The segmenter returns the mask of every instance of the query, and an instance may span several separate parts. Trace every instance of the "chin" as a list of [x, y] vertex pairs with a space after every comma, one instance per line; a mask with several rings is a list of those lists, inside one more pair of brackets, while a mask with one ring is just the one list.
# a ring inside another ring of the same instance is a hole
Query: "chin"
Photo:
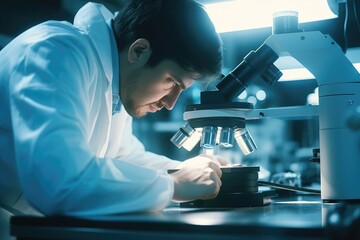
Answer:
[[135, 118], [141, 118], [146, 116], [148, 112], [144, 111], [140, 111], [142, 110], [138, 108], [139, 109], [134, 109], [134, 110], [129, 112], [130, 115]]
[[132, 116], [132, 117], [137, 118], [141, 118], [146, 116], [147, 114], [147, 112], [143, 113], [141, 113], [133, 115]]
[[125, 104], [125, 102], [123, 105], [126, 111], [131, 117], [138, 118], [144, 117], [147, 113], [148, 112], [142, 111], [143, 110], [139, 107], [134, 107], [129, 104]]

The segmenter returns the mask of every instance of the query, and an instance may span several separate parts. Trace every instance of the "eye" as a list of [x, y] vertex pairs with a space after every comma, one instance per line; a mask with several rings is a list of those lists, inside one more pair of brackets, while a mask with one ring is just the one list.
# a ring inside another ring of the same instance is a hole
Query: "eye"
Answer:
[[171, 78], [167, 78], [166, 80], [167, 88], [172, 88], [176, 86], [177, 85], [179, 85], [175, 82], [176, 81]]

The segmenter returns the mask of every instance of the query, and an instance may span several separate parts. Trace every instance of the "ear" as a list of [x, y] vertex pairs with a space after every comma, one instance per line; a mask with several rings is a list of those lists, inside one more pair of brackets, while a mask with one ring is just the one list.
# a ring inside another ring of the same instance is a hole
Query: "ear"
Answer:
[[130, 63], [134, 63], [141, 60], [148, 62], [147, 61], [150, 56], [151, 52], [150, 46], [150, 42], [147, 39], [141, 38], [139, 39], [138, 39], [131, 44], [128, 50], [128, 60]]

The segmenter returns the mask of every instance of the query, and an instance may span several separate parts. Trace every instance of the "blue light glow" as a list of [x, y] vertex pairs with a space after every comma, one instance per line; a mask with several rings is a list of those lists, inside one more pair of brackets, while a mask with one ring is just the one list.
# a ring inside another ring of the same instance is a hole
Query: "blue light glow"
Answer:
[[252, 29], [272, 26], [272, 14], [281, 11], [297, 11], [299, 16], [299, 23], [309, 22], [334, 18], [338, 17], [331, 11], [326, 0], [253, 0], [236, 0], [232, 1], [228, 1], [208, 4], [204, 5], [217, 30], [218, 33]]

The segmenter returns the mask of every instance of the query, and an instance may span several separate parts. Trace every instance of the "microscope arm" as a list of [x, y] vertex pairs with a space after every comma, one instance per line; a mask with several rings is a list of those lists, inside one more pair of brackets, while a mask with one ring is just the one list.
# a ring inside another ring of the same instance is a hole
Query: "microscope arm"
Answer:
[[265, 40], [264, 45], [268, 46], [277, 53], [279, 57], [284, 56], [291, 56], [297, 60], [314, 75], [319, 86], [336, 83], [355, 82], [359, 82], [360, 79], [359, 74], [344, 54], [342, 50], [330, 36], [314, 31], [316, 32], [304, 32], [285, 34], [278, 34], [272, 35]]
[[271, 35], [264, 43], [280, 56], [291, 56], [297, 60], [314, 75], [319, 87], [319, 124], [321, 171], [321, 196], [323, 200], [327, 202], [342, 201], [360, 201], [360, 188], [353, 186], [360, 181], [360, 139], [358, 134], [349, 125], [349, 114], [354, 111], [360, 103], [360, 76], [358, 72], [344, 54], [341, 49], [333, 39], [328, 35], [324, 35], [319, 32], [301, 32], [297, 33]]

